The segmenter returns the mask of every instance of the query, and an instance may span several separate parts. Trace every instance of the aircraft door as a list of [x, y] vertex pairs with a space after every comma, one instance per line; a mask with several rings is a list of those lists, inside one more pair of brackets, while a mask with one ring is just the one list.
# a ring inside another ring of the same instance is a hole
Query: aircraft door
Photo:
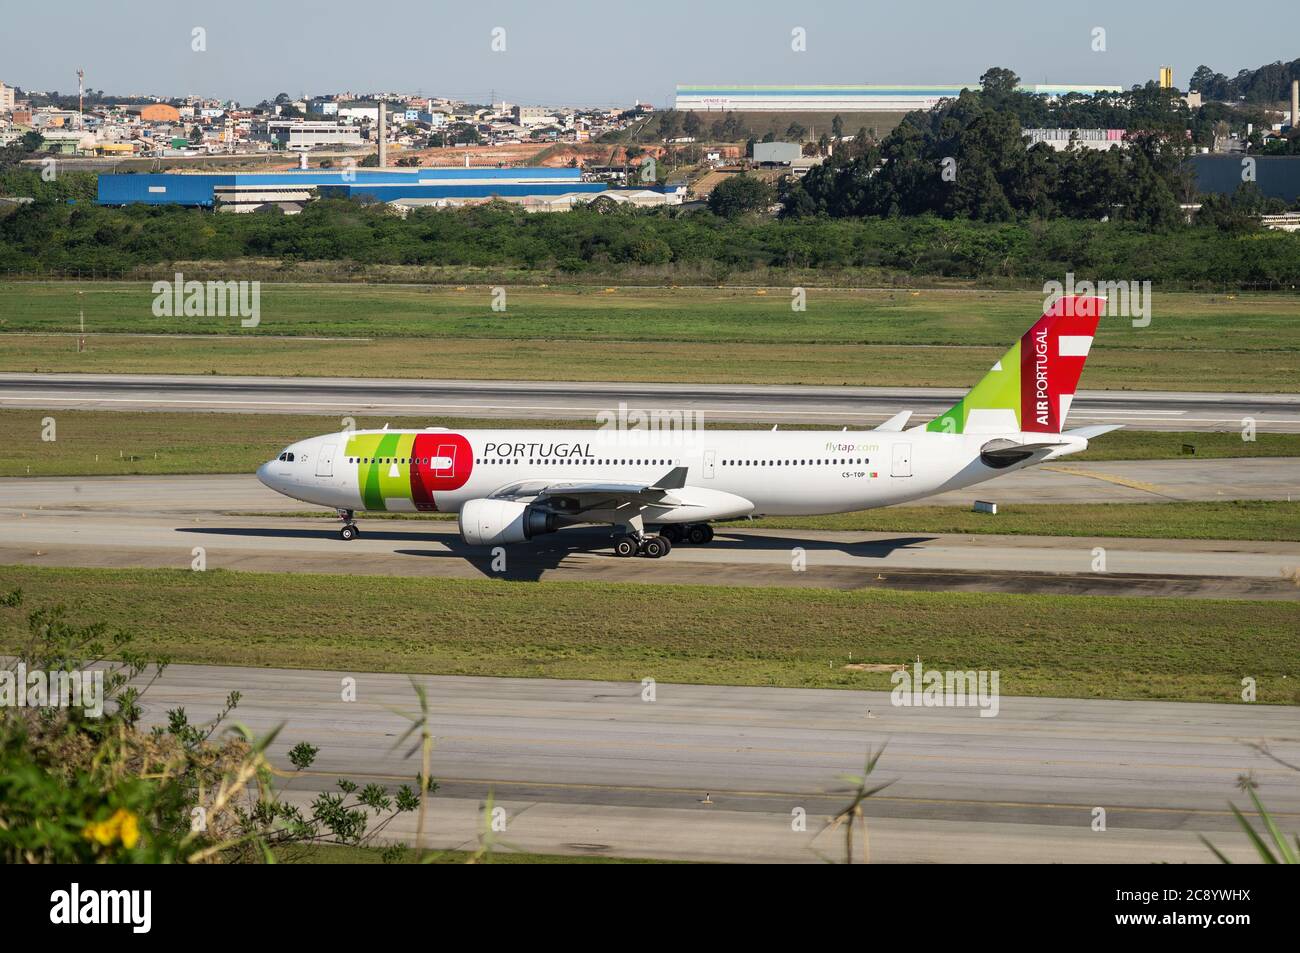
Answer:
[[715, 478], [716, 456], [716, 450], [706, 450], [704, 453], [703, 464], [705, 478], [711, 479]]
[[317, 465], [315, 473], [316, 477], [332, 477], [332, 469], [336, 445], [332, 444], [327, 444], [322, 447], [317, 460]]
[[892, 477], [912, 477], [911, 447], [910, 443], [897, 443], [893, 445], [892, 466]]
[[431, 467], [436, 478], [443, 479], [449, 479], [455, 477], [457, 445], [452, 444], [439, 444], [437, 448], [437, 456], [431, 459]]

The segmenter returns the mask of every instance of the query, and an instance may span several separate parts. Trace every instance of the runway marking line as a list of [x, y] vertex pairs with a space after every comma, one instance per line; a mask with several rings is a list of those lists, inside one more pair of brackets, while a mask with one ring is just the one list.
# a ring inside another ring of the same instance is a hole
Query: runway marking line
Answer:
[[1043, 466], [1044, 470], [1099, 480], [1117, 485], [1163, 496], [1168, 496], [1158, 485], [1112, 475], [1065, 466]]

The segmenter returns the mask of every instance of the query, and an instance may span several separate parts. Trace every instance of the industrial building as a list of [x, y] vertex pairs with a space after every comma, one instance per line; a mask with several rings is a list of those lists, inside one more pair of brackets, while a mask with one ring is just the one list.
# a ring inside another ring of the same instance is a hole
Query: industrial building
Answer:
[[1027, 147], [1042, 143], [1057, 151], [1064, 151], [1072, 147], [1091, 150], [1104, 151], [1116, 146], [1126, 148], [1125, 135], [1127, 130], [1121, 129], [1091, 128], [1023, 128], [1022, 134], [1027, 140]]
[[293, 151], [307, 151], [321, 146], [360, 145], [365, 142], [361, 127], [351, 123], [331, 121], [311, 121], [273, 119], [261, 122], [253, 122], [251, 130], [251, 138], [256, 141], [267, 141], [278, 147]]
[[[675, 109], [684, 111], [795, 112], [903, 112], [933, 109], [943, 99], [957, 97], [964, 88], [978, 89], [979, 83], [950, 85], [834, 85], [778, 86], [743, 85], [677, 85]], [[1044, 96], [1059, 97], [1071, 93], [1120, 92], [1121, 86], [1063, 85], [1022, 85], [1021, 90]]]
[[287, 212], [296, 211], [317, 196], [356, 197], [385, 202], [407, 199], [424, 204], [452, 204], [498, 197], [517, 201], [532, 196], [556, 196], [574, 193], [592, 197], [608, 188], [604, 183], [584, 181], [580, 168], [454, 168], [377, 169], [373, 168], [298, 170], [269, 173], [187, 173], [101, 174], [98, 180], [98, 205], [154, 204], [212, 208], [230, 212], [253, 212], [276, 206]]
[[[1243, 164], [1246, 160], [1241, 154], [1223, 155], [1201, 154], [1193, 156], [1188, 160], [1193, 172], [1197, 193], [1232, 196], [1243, 184]], [[1252, 156], [1256, 186], [1265, 197], [1280, 199], [1290, 204], [1300, 200], [1300, 156], [1262, 156]]]
[[770, 142], [754, 143], [752, 159], [756, 165], [783, 165], [788, 166], [799, 161], [803, 156], [801, 143], [779, 142]]

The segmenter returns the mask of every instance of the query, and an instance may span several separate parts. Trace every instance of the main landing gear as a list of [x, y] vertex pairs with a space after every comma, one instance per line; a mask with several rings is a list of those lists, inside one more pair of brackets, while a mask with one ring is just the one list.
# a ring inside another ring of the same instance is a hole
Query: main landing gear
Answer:
[[339, 518], [344, 521], [344, 525], [339, 532], [340, 538], [344, 541], [351, 541], [359, 536], [359, 529], [354, 521], [354, 510], [338, 510]]
[[658, 535], [647, 536], [633, 532], [618, 537], [614, 544], [614, 552], [616, 556], [627, 558], [638, 554], [651, 558], [661, 558], [670, 552], [674, 544], [685, 541], [698, 545], [706, 544], [713, 539], [713, 529], [706, 523], [685, 525], [669, 524], [662, 527]]
[[614, 543], [614, 552], [616, 556], [627, 558], [638, 554], [651, 558], [661, 558], [671, 551], [672, 545], [669, 539], [662, 535], [637, 537], [633, 535], [618, 536]]
[[709, 524], [705, 523], [683, 525], [679, 524], [666, 524], [661, 529], [661, 533], [673, 543], [688, 542], [694, 545], [703, 545], [711, 542], [714, 536], [714, 532]]

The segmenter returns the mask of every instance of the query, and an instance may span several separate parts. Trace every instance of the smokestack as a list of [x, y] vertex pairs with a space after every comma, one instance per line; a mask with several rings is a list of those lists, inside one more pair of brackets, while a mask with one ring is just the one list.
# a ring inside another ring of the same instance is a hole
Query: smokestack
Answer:
[[1291, 126], [1293, 130], [1300, 128], [1300, 80], [1293, 80], [1291, 87]]
[[380, 168], [386, 168], [386, 105], [382, 100], [378, 106], [378, 164]]

